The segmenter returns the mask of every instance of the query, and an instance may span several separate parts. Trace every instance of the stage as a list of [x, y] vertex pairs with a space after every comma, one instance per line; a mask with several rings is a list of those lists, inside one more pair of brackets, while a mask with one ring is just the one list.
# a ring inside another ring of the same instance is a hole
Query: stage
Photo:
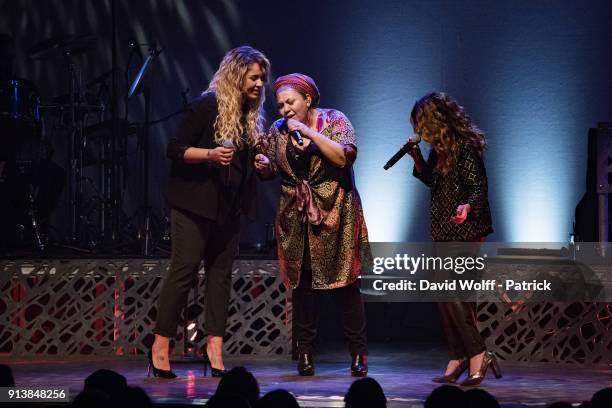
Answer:
[[[52, 259], [3, 261], [0, 265], [4, 272], [0, 277], [0, 325], [4, 334], [0, 346], [0, 364], [12, 365], [17, 386], [40, 387], [66, 386], [72, 399], [82, 390], [84, 378], [99, 368], [112, 369], [124, 375], [130, 385], [142, 387], [157, 405], [202, 405], [215, 391], [219, 379], [204, 378], [202, 364], [172, 364], [180, 378], [170, 381], [146, 377], [145, 353], [150, 346], [159, 282], [168, 265], [168, 259]], [[505, 406], [546, 406], [553, 402], [563, 400], [575, 403], [590, 399], [594, 392], [612, 384], [609, 348], [609, 305], [592, 303], [556, 304], [533, 303], [510, 315], [501, 305], [483, 304], [479, 309], [479, 326], [486, 338], [488, 349], [497, 353], [505, 377], [496, 381], [490, 372], [483, 386]], [[276, 260], [238, 259], [234, 265], [232, 298], [224, 354], [227, 367], [246, 366], [259, 381], [262, 394], [281, 387], [295, 394], [301, 406], [332, 407], [343, 406], [343, 397], [354, 379], [349, 374], [349, 357], [345, 347], [330, 333], [335, 329], [331, 310], [321, 320], [319, 353], [315, 355], [316, 377], [300, 377], [291, 358], [291, 304], [279, 279]], [[420, 407], [436, 385], [430, 379], [441, 374], [448, 358], [442, 333], [427, 332], [426, 325], [416, 326], [405, 318], [434, 319], [428, 309], [399, 303], [383, 307], [367, 303], [370, 349], [369, 374], [380, 383], [392, 407]], [[206, 339], [195, 331], [189, 334], [181, 321], [173, 356], [180, 356], [186, 349], [202, 350]], [[391, 321], [407, 330], [402, 340], [394, 339]], [[189, 303], [203, 308], [203, 298], [198, 294]], [[202, 312], [192, 321], [202, 328]]]
[[[387, 260], [429, 260], [420, 244], [456, 240], [501, 250], [483, 252], [491, 287], [474, 300], [476, 325], [488, 350], [495, 352], [505, 376], [497, 381], [490, 372], [483, 385], [504, 407], [545, 407], [560, 400], [578, 404], [612, 383], [612, 163], [611, 74], [612, 2], [596, 1], [585, 7], [578, 2], [485, 2], [481, 0], [407, 0], [308, 2], [56, 0], [0, 2], [0, 234], [0, 364], [11, 365], [18, 387], [69, 387], [71, 400], [82, 390], [84, 378], [99, 368], [116, 370], [132, 385], [143, 388], [157, 406], [203, 406], [220, 380], [204, 376], [202, 363], [172, 364], [179, 377], [170, 381], [146, 377], [146, 353], [151, 347], [172, 251], [176, 267], [183, 252], [175, 209], [214, 221], [219, 230], [238, 210], [254, 219], [232, 232], [240, 253], [234, 261], [224, 343], [226, 367], [244, 366], [258, 378], [262, 394], [280, 388], [293, 392], [302, 407], [341, 407], [352, 379], [334, 292], [322, 294], [316, 377], [299, 377], [292, 357], [298, 340], [293, 314], [301, 305], [279, 276], [307, 253], [313, 270], [344, 271], [322, 287], [341, 287], [350, 273], [367, 264], [366, 237], [389, 282], [405, 283], [399, 270], [429, 284], [423, 268], [387, 267]], [[362, 283], [377, 281], [383, 271], [361, 274], [369, 347], [369, 374], [381, 384], [391, 407], [422, 407], [448, 360], [438, 303], [445, 302], [399, 286], [375, 291]], [[171, 359], [206, 347], [204, 315], [212, 310], [215, 275], [201, 265], [182, 300]], [[309, 186], [307, 209], [318, 208], [310, 226], [302, 227], [278, 196], [300, 198], [300, 178]], [[308, 92], [296, 86], [298, 104], [286, 110], [282, 78], [293, 71], [308, 75]], [[250, 153], [265, 153], [280, 171], [277, 180], [256, 180]], [[208, 264], [219, 255], [224, 234], [213, 234], [201, 250]], [[405, 139], [419, 137], [426, 168], [409, 156]], [[455, 255], [447, 269], [463, 275], [473, 258]], [[296, 167], [277, 140], [292, 140], [296, 137]], [[412, 176], [434, 174], [433, 190]], [[453, 180], [455, 167], [461, 171], [449, 192], [438, 180]], [[255, 59], [227, 59], [244, 49]], [[296, 240], [286, 240], [301, 227], [310, 232]], [[554, 282], [557, 290], [538, 290], [539, 282]], [[198, 110], [208, 89], [211, 109]]]
[[[173, 368], [179, 376], [176, 380], [162, 380], [146, 376], [146, 363], [144, 358], [115, 359], [82, 357], [61, 360], [43, 359], [4, 359], [0, 362], [11, 364], [17, 385], [42, 386], [69, 386], [71, 399], [82, 389], [83, 379], [97, 369], [104, 368], [115, 370], [126, 377], [129, 385], [142, 387], [157, 405], [203, 405], [217, 387], [218, 379], [203, 376], [202, 366], [198, 364], [175, 364]], [[612, 384], [611, 370], [566, 365], [513, 363], [501, 361], [504, 377], [496, 381], [490, 373], [481, 387], [495, 396], [503, 407], [544, 407], [554, 402], [564, 400], [575, 404], [590, 399], [594, 392]], [[288, 357], [226, 357], [226, 367], [244, 366], [253, 373], [259, 382], [262, 394], [281, 387], [295, 394], [301, 407], [344, 407], [343, 396], [354, 379], [349, 374], [348, 363], [349, 359], [343, 346], [339, 344], [331, 346], [321, 346], [322, 351], [315, 356], [316, 377], [299, 377], [295, 370], [295, 363]], [[446, 350], [439, 346], [433, 347], [411, 344], [373, 344], [370, 348], [369, 375], [381, 384], [388, 399], [388, 407], [422, 407], [425, 399], [436, 386], [430, 379], [440, 373], [446, 361]]]

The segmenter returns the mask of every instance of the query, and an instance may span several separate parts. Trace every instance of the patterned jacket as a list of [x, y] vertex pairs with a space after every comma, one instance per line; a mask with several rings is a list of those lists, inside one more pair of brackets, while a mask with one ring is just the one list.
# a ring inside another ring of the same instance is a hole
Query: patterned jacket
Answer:
[[[309, 254], [312, 273], [312, 287], [318, 289], [331, 289], [349, 285], [357, 279], [363, 267], [370, 266], [371, 256], [367, 231], [360, 198], [355, 186], [352, 165], [356, 157], [355, 134], [353, 126], [341, 111], [319, 108], [317, 131], [345, 147], [347, 165], [341, 168], [333, 165], [318, 152], [311, 155], [306, 180], [296, 174], [287, 157], [288, 136], [280, 131], [282, 118], [272, 125], [268, 134], [265, 153], [270, 159], [273, 173], [281, 178], [281, 195], [275, 223], [280, 271], [286, 286], [290, 288], [297, 287], [302, 269], [305, 263], [304, 254]], [[308, 195], [318, 217], [314, 222], [298, 206], [297, 199], [304, 194]]]
[[[491, 214], [488, 199], [488, 183], [483, 159], [472, 146], [466, 143], [460, 143], [456, 164], [446, 175], [442, 175], [435, 169], [437, 158], [435, 151], [431, 150], [422, 174], [414, 168], [412, 174], [431, 188], [431, 236], [434, 241], [473, 241], [483, 237], [493, 232]], [[459, 225], [454, 224], [450, 220], [455, 214], [458, 205], [470, 203], [471, 210], [465, 222]]]

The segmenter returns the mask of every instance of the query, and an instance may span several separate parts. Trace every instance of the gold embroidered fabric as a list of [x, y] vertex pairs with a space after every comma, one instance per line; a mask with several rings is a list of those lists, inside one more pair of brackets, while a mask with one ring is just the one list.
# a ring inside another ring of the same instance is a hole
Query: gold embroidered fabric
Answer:
[[297, 287], [302, 269], [306, 228], [308, 235], [308, 240], [312, 271], [312, 284], [314, 289], [331, 289], [345, 286], [354, 282], [360, 274], [362, 267], [370, 267], [372, 259], [360, 197], [355, 187], [352, 165], [356, 157], [356, 145], [354, 128], [342, 112], [329, 109], [318, 109], [319, 115], [317, 131], [332, 140], [343, 145], [346, 152], [351, 151], [347, 156], [347, 165], [343, 168], [334, 166], [317, 151], [311, 156], [307, 182], [312, 194], [312, 198], [321, 211], [321, 221], [317, 226], [305, 221], [303, 213], [299, 211], [296, 201], [296, 188], [302, 181], [297, 177], [289, 164], [286, 156], [288, 136], [279, 131], [283, 119], [274, 122], [268, 133], [265, 154], [270, 158], [273, 173], [281, 177], [281, 195], [275, 224], [280, 270], [285, 285], [289, 288]]

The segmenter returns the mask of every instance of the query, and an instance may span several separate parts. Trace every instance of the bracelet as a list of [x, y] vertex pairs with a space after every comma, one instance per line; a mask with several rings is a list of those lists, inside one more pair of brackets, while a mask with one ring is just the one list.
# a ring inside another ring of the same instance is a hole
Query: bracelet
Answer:
[[212, 149], [207, 149], [207, 159], [210, 159], [211, 153], [210, 154], [211, 150]]

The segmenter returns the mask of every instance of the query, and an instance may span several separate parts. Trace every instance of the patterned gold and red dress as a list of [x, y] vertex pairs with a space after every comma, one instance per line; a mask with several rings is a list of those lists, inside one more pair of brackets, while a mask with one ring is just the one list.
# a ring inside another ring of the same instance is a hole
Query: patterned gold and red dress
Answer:
[[272, 125], [267, 136], [265, 154], [270, 159], [273, 173], [281, 177], [280, 201], [275, 224], [281, 275], [286, 286], [293, 289], [299, 285], [301, 271], [306, 267], [312, 269], [312, 288], [317, 289], [331, 289], [343, 287], [355, 282], [363, 268], [370, 264], [371, 258], [368, 235], [360, 198], [356, 188], [352, 166], [356, 158], [357, 148], [354, 128], [345, 115], [338, 110], [317, 108], [318, 114], [316, 131], [343, 146], [347, 163], [343, 168], [335, 166], [325, 159], [312, 142], [305, 154], [299, 154], [288, 139], [288, 135], [280, 131], [284, 119], [280, 119]]

